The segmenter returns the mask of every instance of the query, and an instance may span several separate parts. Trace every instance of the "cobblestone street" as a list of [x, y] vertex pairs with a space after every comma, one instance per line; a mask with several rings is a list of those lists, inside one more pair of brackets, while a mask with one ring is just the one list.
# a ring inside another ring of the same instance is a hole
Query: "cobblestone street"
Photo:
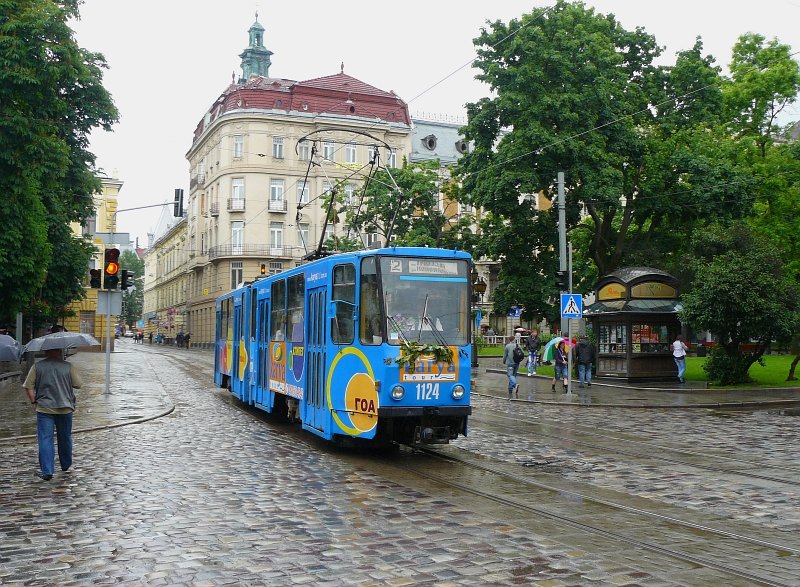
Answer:
[[[336, 451], [310, 446], [227, 402], [227, 392], [213, 388], [211, 353], [121, 342], [113, 355], [112, 394], [102, 394], [103, 354], [81, 353], [72, 358], [92, 383], [80, 394], [74, 428], [94, 428], [117, 409], [121, 418], [138, 424], [103, 428], [75, 434], [75, 470], [46, 482], [35, 480], [36, 438], [20, 438], [35, 431], [34, 416], [19, 389], [3, 392], [4, 411], [24, 421], [24, 408], [30, 412], [30, 427], [5, 422], [0, 445], [0, 583], [11, 585], [459, 585], [666, 585], [683, 583], [670, 578], [668, 565], [663, 574], [641, 571], [635, 560], [582, 548], [560, 535], [532, 532], [469, 510], [452, 500], [396, 483], [340, 457]], [[688, 445], [723, 454], [751, 451], [749, 458], [796, 466], [797, 419], [760, 412], [722, 419], [703, 411], [623, 411], [624, 418], [608, 407], [589, 410], [475, 398], [476, 409], [513, 409], [523, 418], [549, 418], [622, 433], [635, 430], [655, 444]], [[572, 474], [586, 482], [702, 508], [712, 501], [721, 515], [761, 518], [778, 532], [797, 533], [800, 504], [797, 493], [774, 493], [753, 504], [737, 500], [734, 483], [710, 486], [707, 478], [675, 472], [675, 483], [664, 486], [658, 474], [626, 470], [601, 455], [589, 456], [575, 450], [559, 452], [558, 458], [573, 462]], [[519, 442], [475, 425], [471, 437], [457, 441], [457, 448], [514, 462], [563, 449], [537, 447], [529, 440]], [[479, 386], [494, 387], [497, 375], [480, 376]], [[719, 579], [710, 574], [704, 584], [713, 585]]]

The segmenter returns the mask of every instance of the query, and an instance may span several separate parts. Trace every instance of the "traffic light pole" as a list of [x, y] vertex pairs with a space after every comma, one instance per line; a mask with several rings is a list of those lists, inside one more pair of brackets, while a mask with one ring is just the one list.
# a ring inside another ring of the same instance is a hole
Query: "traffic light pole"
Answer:
[[111, 331], [110, 325], [111, 311], [111, 304], [109, 299], [106, 304], [106, 312], [105, 316], [106, 326], [106, 349], [105, 347], [106, 361], [105, 394], [110, 394], [110, 365], [111, 343], [110, 335]]
[[[567, 337], [568, 343], [567, 348], [569, 349], [568, 354], [567, 393], [572, 394], [573, 377], [572, 379], [573, 367], [573, 360], [572, 333], [573, 319], [567, 317]], [[568, 278], [569, 294], [573, 293], [572, 266], [572, 243], [568, 242]]]
[[[557, 178], [558, 188], [558, 209], [559, 265], [559, 269], [562, 273], [567, 270], [566, 224], [565, 209], [564, 177], [564, 172], [558, 172]], [[568, 320], [562, 317], [560, 326], [562, 334], [568, 327]], [[571, 281], [570, 282], [570, 292], [571, 290]], [[571, 280], [571, 274], [569, 279]]]

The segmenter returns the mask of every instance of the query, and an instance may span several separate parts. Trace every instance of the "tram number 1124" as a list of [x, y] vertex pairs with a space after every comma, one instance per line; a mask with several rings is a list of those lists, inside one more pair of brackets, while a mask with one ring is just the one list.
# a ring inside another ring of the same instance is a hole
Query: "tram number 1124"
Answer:
[[416, 383], [416, 396], [417, 400], [439, 400], [439, 383], [429, 383]]

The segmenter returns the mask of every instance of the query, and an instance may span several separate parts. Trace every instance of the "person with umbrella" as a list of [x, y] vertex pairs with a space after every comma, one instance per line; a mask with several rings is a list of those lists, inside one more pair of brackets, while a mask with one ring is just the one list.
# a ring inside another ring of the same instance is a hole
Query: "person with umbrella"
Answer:
[[[59, 462], [62, 471], [68, 471], [72, 465], [72, 424], [76, 401], [74, 390], [82, 387], [83, 383], [80, 374], [74, 365], [63, 359], [64, 349], [76, 334], [59, 332], [32, 340], [26, 347], [27, 351], [44, 350], [45, 358], [32, 366], [23, 384], [26, 393], [37, 414], [37, 428], [39, 469], [35, 475], [46, 481], [53, 478], [55, 457], [54, 444], [54, 429], [57, 434], [57, 439]], [[78, 335], [93, 339], [86, 335]]]
[[556, 391], [555, 385], [560, 378], [563, 382], [564, 390], [565, 394], [568, 390], [568, 358], [567, 354], [566, 341], [563, 339], [557, 343], [553, 354], [554, 364], [554, 377], [552, 381], [552, 392]]

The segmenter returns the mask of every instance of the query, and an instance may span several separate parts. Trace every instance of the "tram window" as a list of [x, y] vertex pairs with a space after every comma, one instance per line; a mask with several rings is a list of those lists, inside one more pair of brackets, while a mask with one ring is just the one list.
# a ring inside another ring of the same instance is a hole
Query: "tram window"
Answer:
[[302, 343], [304, 339], [304, 313], [305, 291], [304, 274], [299, 274], [288, 279], [288, 324], [287, 333], [291, 342]]
[[383, 331], [380, 313], [380, 300], [375, 261], [375, 257], [370, 257], [363, 260], [361, 266], [360, 307], [360, 339], [363, 344], [372, 345], [381, 343], [383, 339]]
[[280, 279], [273, 283], [271, 289], [272, 308], [270, 330], [271, 340], [277, 341], [281, 341], [285, 340], [286, 311], [286, 280]]
[[354, 336], [355, 279], [355, 266], [351, 264], [335, 266], [333, 272], [333, 300], [336, 306], [336, 312], [333, 324], [331, 336], [334, 343], [345, 344], [352, 344]]

